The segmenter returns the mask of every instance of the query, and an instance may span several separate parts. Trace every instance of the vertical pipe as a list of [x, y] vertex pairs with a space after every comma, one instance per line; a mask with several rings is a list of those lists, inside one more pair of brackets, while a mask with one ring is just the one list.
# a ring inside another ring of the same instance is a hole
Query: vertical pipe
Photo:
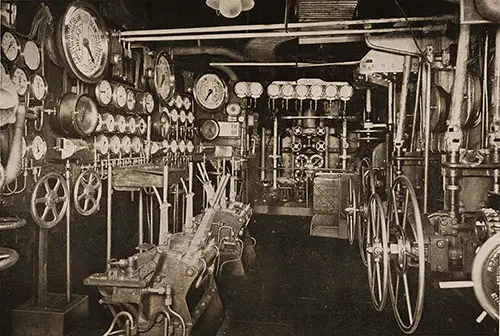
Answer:
[[272, 183], [273, 187], [273, 191], [277, 189], [278, 167], [278, 120], [277, 116], [274, 116], [273, 125], [273, 175], [273, 179]]
[[364, 117], [363, 121], [371, 121], [372, 103], [372, 98], [371, 100], [372, 95], [371, 92], [372, 94], [371, 88], [367, 88], [366, 91], [366, 113]]
[[173, 211], [173, 233], [179, 232], [179, 205], [180, 201], [179, 196], [179, 185], [177, 182], [174, 187], [174, 192]]
[[265, 172], [266, 164], [266, 134], [265, 136], [266, 131], [265, 127], [262, 127], [261, 132], [262, 130], [261, 143], [261, 182], [264, 181], [265, 181], [266, 177], [266, 170]]
[[188, 191], [186, 197], [186, 209], [185, 216], [184, 231], [187, 233], [193, 233], [193, 195], [194, 197], [193, 190], [193, 163], [191, 160], [188, 164]]
[[144, 214], [143, 194], [142, 187], [139, 191], [139, 201], [138, 220], [138, 235], [139, 245], [142, 245], [144, 242], [143, 220]]
[[482, 115], [481, 113], [482, 118], [481, 137], [482, 141], [481, 144], [481, 148], [487, 148], [488, 143], [488, 139], [487, 135], [489, 131], [489, 116], [488, 111], [489, 107], [488, 100], [488, 94], [487, 90], [488, 86], [488, 64], [489, 42], [489, 35], [487, 31], [485, 34], [484, 50], [483, 67], [483, 87], [482, 94], [483, 92], [482, 107]]
[[148, 196], [149, 200], [149, 213], [150, 223], [149, 230], [150, 244], [154, 244], [154, 220], [153, 215], [154, 217], [153, 200], [153, 195], [150, 195]]
[[[412, 122], [412, 131], [411, 135], [410, 148], [409, 150], [411, 153], [414, 149], [415, 142], [417, 137], [416, 136], [417, 117], [419, 104], [421, 87], [421, 83], [423, 75], [423, 68], [422, 63], [419, 68], [418, 74], [417, 77], [417, 84], [416, 91], [414, 108]], [[430, 89], [428, 92], [429, 96], [430, 94]], [[425, 109], [421, 108], [422, 112]]]
[[38, 254], [39, 252], [38, 261], [38, 307], [46, 307], [48, 299], [47, 278], [47, 271], [48, 249], [48, 229], [41, 228], [39, 229]]
[[405, 126], [406, 118], [407, 99], [408, 93], [408, 87], [411, 69], [411, 65], [412, 57], [408, 55], [404, 56], [403, 72], [403, 76], [400, 96], [399, 109], [399, 116], [397, 128], [396, 133], [395, 144], [398, 148], [398, 146], [402, 146], [404, 130]]
[[[325, 129], [325, 134], [324, 139], [325, 145], [324, 160], [325, 168], [330, 168], [329, 151], [329, 136], [330, 136], [329, 132], [330, 130], [328, 126], [326, 126]], [[293, 170], [292, 173], [293, 175]]]
[[160, 219], [159, 236], [159, 240], [158, 244], [161, 245], [165, 243], [168, 235], [169, 230], [168, 213], [168, 185], [169, 187], [168, 180], [168, 166], [164, 164], [163, 175], [163, 198], [162, 203], [160, 206]]
[[[71, 224], [70, 210], [72, 206], [68, 205], [66, 212], [66, 301], [70, 303], [71, 297]], [[68, 199], [70, 199], [70, 195], [72, 195], [71, 190], [71, 182], [70, 180], [71, 176], [70, 171], [71, 165], [70, 167], [69, 161], [66, 161], [66, 166], [65, 175], [69, 196], [68, 194]]]
[[496, 32], [495, 41], [495, 51], [494, 80], [493, 91], [492, 95], [493, 109], [493, 120], [500, 122], [500, 28], [498, 28]]
[[[424, 213], [428, 213], [428, 208], [429, 176], [429, 159], [430, 137], [430, 126], [431, 104], [431, 81], [432, 69], [430, 65], [427, 65], [427, 70], [425, 73], [426, 77], [425, 78], [425, 137], [424, 160], [424, 202], [423, 207]], [[418, 102], [418, 95], [416, 99]]]
[[[112, 236], [112, 166], [110, 162], [108, 162], [107, 177], [108, 175], [107, 190], [107, 246], [106, 259], [108, 262], [111, 258]], [[111, 266], [107, 263], [107, 270]]]

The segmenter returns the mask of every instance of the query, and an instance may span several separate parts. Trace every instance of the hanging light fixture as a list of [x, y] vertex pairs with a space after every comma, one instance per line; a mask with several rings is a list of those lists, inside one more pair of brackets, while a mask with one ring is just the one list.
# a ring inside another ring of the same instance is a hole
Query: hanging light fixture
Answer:
[[215, 10], [227, 18], [234, 18], [238, 16], [242, 11], [247, 11], [253, 8], [255, 4], [254, 0], [206, 0], [206, 5]]

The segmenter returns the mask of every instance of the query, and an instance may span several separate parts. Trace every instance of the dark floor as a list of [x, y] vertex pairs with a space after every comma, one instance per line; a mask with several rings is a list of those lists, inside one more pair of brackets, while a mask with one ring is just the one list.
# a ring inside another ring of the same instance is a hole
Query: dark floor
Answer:
[[[384, 312], [377, 312], [372, 306], [368, 290], [366, 268], [362, 263], [355, 245], [349, 246], [346, 241], [308, 236], [308, 223], [306, 219], [261, 216], [253, 218], [250, 229], [257, 242], [257, 263], [245, 278], [220, 278], [219, 285], [227, 317], [218, 335], [400, 335], [389, 303]], [[415, 334], [422, 335], [497, 335], [493, 321], [489, 318], [479, 326], [474, 320], [481, 312], [470, 289], [444, 292], [433, 287], [432, 280], [428, 279], [424, 311], [420, 325]]]

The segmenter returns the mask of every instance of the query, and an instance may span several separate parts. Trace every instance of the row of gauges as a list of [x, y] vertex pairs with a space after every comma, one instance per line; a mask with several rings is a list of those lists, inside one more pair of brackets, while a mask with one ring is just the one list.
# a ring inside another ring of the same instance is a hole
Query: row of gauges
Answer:
[[138, 114], [150, 114], [154, 111], [155, 105], [154, 99], [151, 93], [130, 88], [120, 83], [111, 83], [106, 80], [101, 80], [96, 84], [94, 92], [95, 94], [96, 100], [102, 107], [111, 107], [115, 109], [129, 113]]
[[270, 99], [276, 99], [280, 98], [285, 99], [296, 99], [303, 100], [307, 99], [318, 100], [324, 99], [333, 101], [334, 100], [340, 100], [347, 101], [353, 96], [353, 87], [345, 82], [324, 82], [320, 80], [299, 80], [296, 82], [291, 82], [275, 81], [269, 84], [267, 88], [267, 93]]
[[[193, 112], [181, 110], [178, 112], [175, 108], [169, 109], [165, 107], [159, 114], [154, 114], [152, 117], [152, 131], [156, 137], [162, 139], [167, 138], [170, 133], [171, 128], [175, 128], [176, 126], [180, 126], [178, 134], [183, 133], [182, 136], [187, 136], [188, 134], [194, 132], [185, 132], [186, 126], [188, 129], [192, 129], [195, 118]], [[180, 131], [182, 127], [184, 130]]]
[[195, 148], [194, 144], [192, 140], [186, 140], [188, 141], [182, 140], [178, 141], [174, 139], [170, 141], [164, 140], [161, 142], [152, 142], [151, 150], [151, 154], [156, 154], [161, 151], [163, 153], [179, 153], [183, 154], [185, 153], [192, 154]]
[[94, 146], [97, 152], [102, 155], [109, 155], [107, 154], [116, 155], [136, 155], [144, 153], [144, 142], [139, 136], [130, 137], [126, 135], [120, 137], [116, 135], [108, 136], [101, 134], [96, 137]]
[[145, 135], [147, 131], [147, 122], [142, 118], [130, 116], [118, 115], [113, 115], [109, 113], [98, 113], [98, 122], [94, 132], [99, 133], [116, 133], [133, 135], [134, 134], [141, 135]]
[[40, 50], [38, 46], [34, 41], [28, 40], [22, 46], [18, 37], [13, 33], [9, 31], [3, 32], [1, 43], [1, 49], [4, 56], [9, 62], [14, 62], [20, 58], [25, 66], [32, 71], [36, 71], [40, 67], [41, 61], [41, 55]]
[[[48, 90], [47, 82], [42, 76], [38, 74], [28, 75], [24, 69], [18, 67], [14, 67], [11, 73], [10, 77], [15, 86], [17, 94], [20, 96], [25, 96], [29, 92], [31, 97], [41, 102], [46, 97]], [[3, 64], [1, 64], [0, 72], [1, 71], [6, 74], [9, 74]]]

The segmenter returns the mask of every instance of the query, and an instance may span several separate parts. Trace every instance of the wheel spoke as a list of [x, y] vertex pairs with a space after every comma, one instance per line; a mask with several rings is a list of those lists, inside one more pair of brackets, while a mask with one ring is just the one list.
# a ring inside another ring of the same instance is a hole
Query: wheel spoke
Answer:
[[35, 202], [36, 204], [45, 203], [47, 201], [47, 197], [39, 197], [41, 198], [36, 198]]
[[410, 324], [413, 324], [413, 315], [412, 310], [410, 293], [408, 283], [407, 274], [405, 273], [403, 273], [403, 280], [407, 307]]
[[56, 203], [60, 203], [66, 201], [66, 197], [64, 196], [60, 196], [56, 198], [55, 201]]
[[49, 211], [49, 207], [45, 207], [43, 213], [41, 217], [42, 220], [45, 221], [46, 217], [47, 216]]
[[52, 214], [54, 218], [53, 220], [56, 220], [58, 216], [58, 215], [57, 211], [55, 207], [54, 207], [50, 210], [52, 210]]
[[85, 198], [86, 194], [82, 192], [77, 198], [78, 201], [83, 200], [81, 199]]
[[404, 211], [403, 214], [403, 218], [402, 229], [404, 230], [406, 226], [408, 211], [409, 194], [409, 190], [407, 187], [405, 195]]
[[399, 294], [400, 276], [398, 272], [396, 279], [395, 291], [394, 300], [395, 301], [394, 304], [395, 309], [397, 309], [398, 303]]
[[397, 226], [401, 226], [400, 225], [399, 219], [397, 206], [396, 201], [397, 200], [394, 188], [393, 188], [391, 192], [392, 192], [392, 199], [393, 201], [391, 202], [392, 204], [394, 219], [396, 223]]
[[380, 269], [380, 262], [377, 260], [375, 260], [376, 275], [378, 290], [379, 301], [382, 302], [382, 287]]
[[88, 197], [86, 200], [85, 198], [84, 206], [83, 208], [85, 212], [86, 211], [88, 210], [88, 206], [90, 201]]
[[44, 184], [43, 182], [46, 192], [47, 195], [51, 190], [50, 186], [48, 182], [48, 180], [46, 180], [45, 182], [44, 180]]
[[61, 185], [61, 182], [58, 178], [57, 181], [55, 185], [53, 190], [57, 192], [57, 191]]

